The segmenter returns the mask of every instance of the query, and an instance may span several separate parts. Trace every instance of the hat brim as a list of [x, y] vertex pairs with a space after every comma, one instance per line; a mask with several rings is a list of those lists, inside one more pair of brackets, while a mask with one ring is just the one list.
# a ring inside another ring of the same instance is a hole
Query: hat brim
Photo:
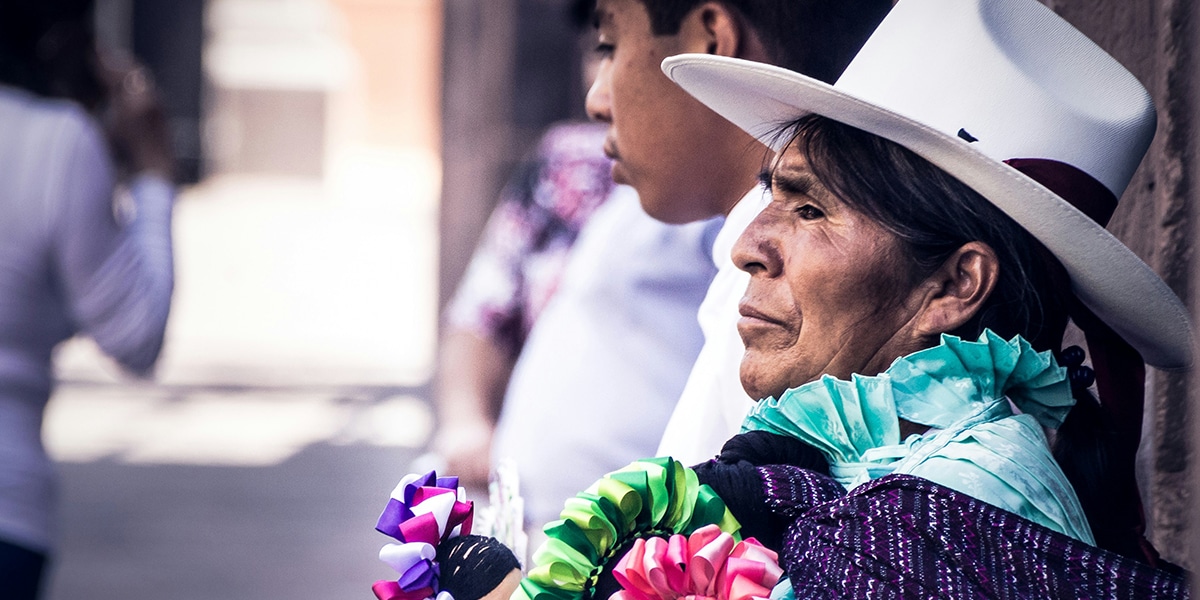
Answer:
[[665, 59], [662, 67], [667, 76], [708, 107], [777, 151], [789, 140], [779, 138], [779, 128], [805, 115], [814, 113], [863, 130], [902, 145], [977, 191], [1037, 238], [1059, 259], [1070, 275], [1072, 288], [1080, 300], [1138, 351], [1148, 364], [1165, 369], [1186, 368], [1192, 363], [1192, 336], [1187, 312], [1175, 293], [1141, 260], [1109, 232], [1053, 192], [1013, 168], [973, 148], [967, 141], [863, 100], [822, 82], [773, 65], [712, 55], [686, 54]]

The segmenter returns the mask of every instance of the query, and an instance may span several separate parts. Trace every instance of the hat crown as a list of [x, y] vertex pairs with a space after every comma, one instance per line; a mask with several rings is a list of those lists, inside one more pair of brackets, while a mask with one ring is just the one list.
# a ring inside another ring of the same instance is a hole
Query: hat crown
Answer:
[[1153, 104], [1145, 88], [1122, 65], [1046, 7], [1034, 1], [988, 0], [902, 0], [889, 14], [836, 83], [836, 88], [950, 135], [964, 134], [976, 149], [999, 161], [1015, 158], [1053, 159], [1073, 166], [1092, 176], [1119, 197], [1126, 187], [1153, 137], [1156, 118]]

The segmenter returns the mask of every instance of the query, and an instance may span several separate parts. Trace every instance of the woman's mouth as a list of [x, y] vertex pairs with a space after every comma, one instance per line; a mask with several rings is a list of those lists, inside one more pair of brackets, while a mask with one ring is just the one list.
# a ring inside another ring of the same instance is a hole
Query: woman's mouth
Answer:
[[777, 325], [782, 324], [779, 320], [769, 316], [743, 300], [739, 305], [739, 313], [742, 317], [739, 321], [739, 326], [743, 323], [750, 325], [758, 323], [772, 324]]

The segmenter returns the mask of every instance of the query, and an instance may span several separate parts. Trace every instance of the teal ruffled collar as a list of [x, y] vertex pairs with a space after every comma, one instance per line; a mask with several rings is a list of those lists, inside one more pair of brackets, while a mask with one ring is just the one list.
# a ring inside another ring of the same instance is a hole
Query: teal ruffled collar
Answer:
[[1012, 414], [1006, 399], [1047, 427], [1058, 428], [1074, 403], [1064, 368], [1059, 366], [1050, 352], [1036, 352], [1020, 335], [1007, 342], [988, 329], [973, 343], [948, 334], [942, 336], [940, 345], [896, 359], [887, 370], [876, 376], [852, 376], [850, 382], [827, 376], [786, 392], [779, 398], [760, 401], [745, 419], [741, 431], [760, 430], [795, 437], [823, 451], [830, 460], [833, 471], [869, 472], [875, 463], [881, 472], [867, 474], [873, 478], [888, 470], [885, 465], [907, 453], [899, 437], [899, 418], [941, 430], [969, 420], [990, 420]]

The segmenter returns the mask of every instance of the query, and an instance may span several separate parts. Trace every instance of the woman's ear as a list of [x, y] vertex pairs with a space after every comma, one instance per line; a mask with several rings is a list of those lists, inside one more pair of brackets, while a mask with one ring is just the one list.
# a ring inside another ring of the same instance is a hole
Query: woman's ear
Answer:
[[995, 252], [987, 243], [972, 241], [962, 246], [946, 259], [940, 268], [926, 279], [930, 292], [923, 307], [915, 320], [918, 335], [936, 338], [939, 334], [957, 330], [977, 314], [993, 291], [999, 278], [999, 262]]
[[694, 8], [681, 22], [680, 33], [683, 37], [688, 51], [766, 62], [768, 58], [762, 44], [757, 35], [752, 29], [746, 26], [740, 14], [725, 4], [710, 0]]

